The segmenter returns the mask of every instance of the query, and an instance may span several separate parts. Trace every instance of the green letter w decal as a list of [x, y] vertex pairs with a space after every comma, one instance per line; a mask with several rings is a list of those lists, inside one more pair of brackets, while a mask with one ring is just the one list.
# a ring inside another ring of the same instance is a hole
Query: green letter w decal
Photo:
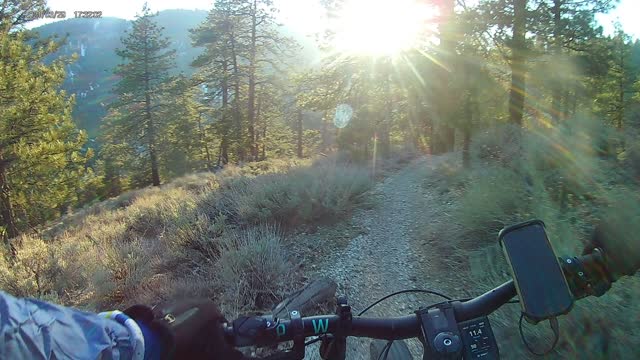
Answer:
[[319, 320], [314, 319], [313, 321], [312, 319], [312, 326], [313, 324], [315, 334], [326, 333], [328, 330], [328, 319], [317, 319]]

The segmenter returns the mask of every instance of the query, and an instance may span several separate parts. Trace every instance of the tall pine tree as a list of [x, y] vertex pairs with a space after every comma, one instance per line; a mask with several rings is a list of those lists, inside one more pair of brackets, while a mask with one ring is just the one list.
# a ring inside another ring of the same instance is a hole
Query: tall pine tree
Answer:
[[59, 89], [65, 77], [64, 68], [71, 59], [58, 58], [46, 65], [44, 60], [57, 51], [59, 44], [53, 41], [27, 41], [27, 34], [22, 31], [10, 31], [16, 22], [15, 17], [0, 29], [0, 237], [12, 238], [22, 231], [59, 215], [66, 207], [77, 204], [76, 193], [88, 179], [85, 164], [91, 152], [82, 150], [87, 135], [76, 128], [71, 118], [73, 99]]
[[162, 33], [163, 29], [156, 24], [154, 18], [157, 14], [151, 13], [146, 3], [142, 10], [142, 15], [138, 15], [132, 25], [131, 31], [122, 40], [124, 47], [117, 50], [117, 54], [123, 59], [124, 63], [118, 66], [114, 72], [122, 78], [113, 91], [118, 95], [118, 99], [112, 106], [112, 110], [119, 110], [121, 116], [114, 117], [111, 125], [106, 129], [110, 138], [115, 141], [124, 141], [135, 148], [139, 155], [146, 158], [151, 183], [155, 186], [159, 186], [161, 182], [159, 168], [159, 160], [160, 134], [166, 125], [158, 113], [164, 105], [161, 99], [169, 78], [169, 70], [174, 66], [175, 50], [169, 50], [170, 41]]

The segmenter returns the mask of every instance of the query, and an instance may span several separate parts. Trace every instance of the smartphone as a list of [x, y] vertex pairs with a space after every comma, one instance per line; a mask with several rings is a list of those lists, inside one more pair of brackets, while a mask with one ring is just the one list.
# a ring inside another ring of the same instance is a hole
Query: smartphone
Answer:
[[498, 238], [510, 267], [524, 316], [530, 322], [534, 323], [568, 313], [573, 304], [573, 298], [557, 257], [546, 234], [544, 223], [540, 220], [532, 220], [507, 227], [500, 231]]

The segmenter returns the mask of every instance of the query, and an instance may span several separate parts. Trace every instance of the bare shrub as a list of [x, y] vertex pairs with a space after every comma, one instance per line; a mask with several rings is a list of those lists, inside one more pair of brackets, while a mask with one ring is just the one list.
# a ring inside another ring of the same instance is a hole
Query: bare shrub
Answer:
[[55, 291], [55, 280], [59, 272], [57, 261], [59, 255], [55, 248], [46, 243], [41, 239], [28, 236], [23, 236], [13, 243], [16, 250], [15, 257], [11, 257], [5, 250], [0, 256], [0, 288], [4, 289], [18, 296], [42, 297]]
[[291, 267], [282, 244], [282, 235], [275, 227], [263, 225], [242, 231], [229, 233], [221, 238], [221, 255], [216, 267], [223, 293], [224, 302], [228, 307], [225, 311], [233, 314], [254, 309], [265, 309], [278, 299], [282, 297], [287, 289], [286, 285], [291, 278]]
[[363, 200], [362, 195], [370, 188], [372, 183], [366, 170], [362, 168], [341, 166], [324, 165], [307, 168], [295, 169], [285, 175], [281, 174], [276, 174], [261, 176], [251, 180], [244, 179], [229, 183], [228, 187], [222, 195], [223, 207], [230, 209], [238, 222], [249, 224], [257, 224], [265, 222], [277, 223], [286, 226], [293, 226], [337, 217], [346, 213]]
[[[615, 130], [591, 119], [573, 119], [551, 128], [529, 128], [521, 140], [521, 153], [509, 150], [511, 146], [501, 146], [500, 131], [491, 129], [474, 141], [480, 153], [468, 175], [464, 190], [451, 217], [457, 231], [447, 231], [444, 226], [439, 238], [446, 238], [449, 252], [460, 255], [471, 269], [469, 274], [478, 291], [493, 287], [510, 278], [507, 265], [497, 243], [497, 233], [500, 228], [532, 218], [540, 218], [546, 223], [548, 235], [558, 256], [580, 254], [598, 219], [606, 218], [610, 227], [607, 232], [620, 253], [633, 253], [640, 245], [637, 240], [639, 203], [637, 182], [629, 180], [635, 176], [633, 163], [635, 141], [625, 144], [625, 151], [618, 160], [612, 154], [620, 143], [618, 138], [611, 135]], [[560, 357], [634, 358], [636, 345], [633, 339], [624, 335], [635, 332], [637, 320], [627, 314], [637, 313], [640, 305], [633, 301], [640, 293], [638, 283], [632, 279], [621, 279], [603, 297], [582, 299], [564, 320], [567, 328], [576, 330], [562, 336], [557, 348]], [[518, 309], [504, 308], [493, 314], [497, 331], [517, 334]], [[515, 336], [512, 340], [500, 346], [515, 357], [523, 358], [528, 355]], [[592, 313], [594, 308], [607, 310], [605, 317]]]
[[158, 188], [150, 188], [133, 191], [81, 211], [60, 221], [55, 227], [45, 228], [39, 236], [26, 236], [15, 242], [18, 255], [13, 261], [8, 253], [0, 255], [0, 287], [18, 296], [34, 296], [94, 310], [120, 308], [136, 303], [152, 304], [162, 300], [191, 296], [203, 296], [214, 298], [219, 294], [222, 307], [236, 312], [267, 308], [290, 289], [291, 269], [281, 242], [282, 234], [272, 226], [276, 224], [298, 225], [333, 217], [346, 213], [361, 200], [371, 183], [365, 169], [325, 165], [317, 168], [299, 168], [307, 160], [261, 162], [241, 167], [228, 166], [223, 172], [190, 175]]
[[459, 220], [464, 225], [465, 235], [465, 241], [469, 241], [473, 245], [481, 245], [493, 243], [499, 230], [516, 219], [525, 219], [531, 216], [531, 205], [525, 181], [518, 175], [512, 171], [494, 167], [489, 167], [476, 174], [475, 180], [464, 194], [456, 208], [454, 218]]
[[177, 179], [167, 185], [165, 187], [182, 189], [187, 192], [196, 194], [213, 191], [219, 186], [218, 179], [215, 173], [209, 172], [203, 172], [201, 173], [186, 175]]
[[100, 259], [96, 259], [98, 266], [92, 277], [95, 293], [95, 301], [100, 307], [109, 306], [123, 307], [131, 304], [137, 293], [153, 285], [148, 280], [154, 275], [156, 266], [162, 261], [162, 257], [167, 255], [165, 251], [166, 247], [159, 243], [140, 238], [136, 238], [123, 243], [104, 244], [98, 248]]
[[511, 124], [506, 124], [488, 129], [475, 135], [472, 140], [471, 148], [471, 152], [477, 160], [492, 163], [501, 166], [512, 165], [522, 158], [521, 146], [520, 142], [522, 129], [519, 126]]

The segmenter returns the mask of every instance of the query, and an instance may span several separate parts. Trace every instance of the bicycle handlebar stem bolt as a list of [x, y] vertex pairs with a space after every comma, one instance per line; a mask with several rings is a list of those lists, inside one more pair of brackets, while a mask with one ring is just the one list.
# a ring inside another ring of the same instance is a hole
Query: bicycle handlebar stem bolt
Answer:
[[459, 337], [451, 333], [443, 333], [438, 334], [435, 338], [433, 343], [435, 348], [438, 353], [445, 354], [458, 353], [461, 349], [461, 342]]

